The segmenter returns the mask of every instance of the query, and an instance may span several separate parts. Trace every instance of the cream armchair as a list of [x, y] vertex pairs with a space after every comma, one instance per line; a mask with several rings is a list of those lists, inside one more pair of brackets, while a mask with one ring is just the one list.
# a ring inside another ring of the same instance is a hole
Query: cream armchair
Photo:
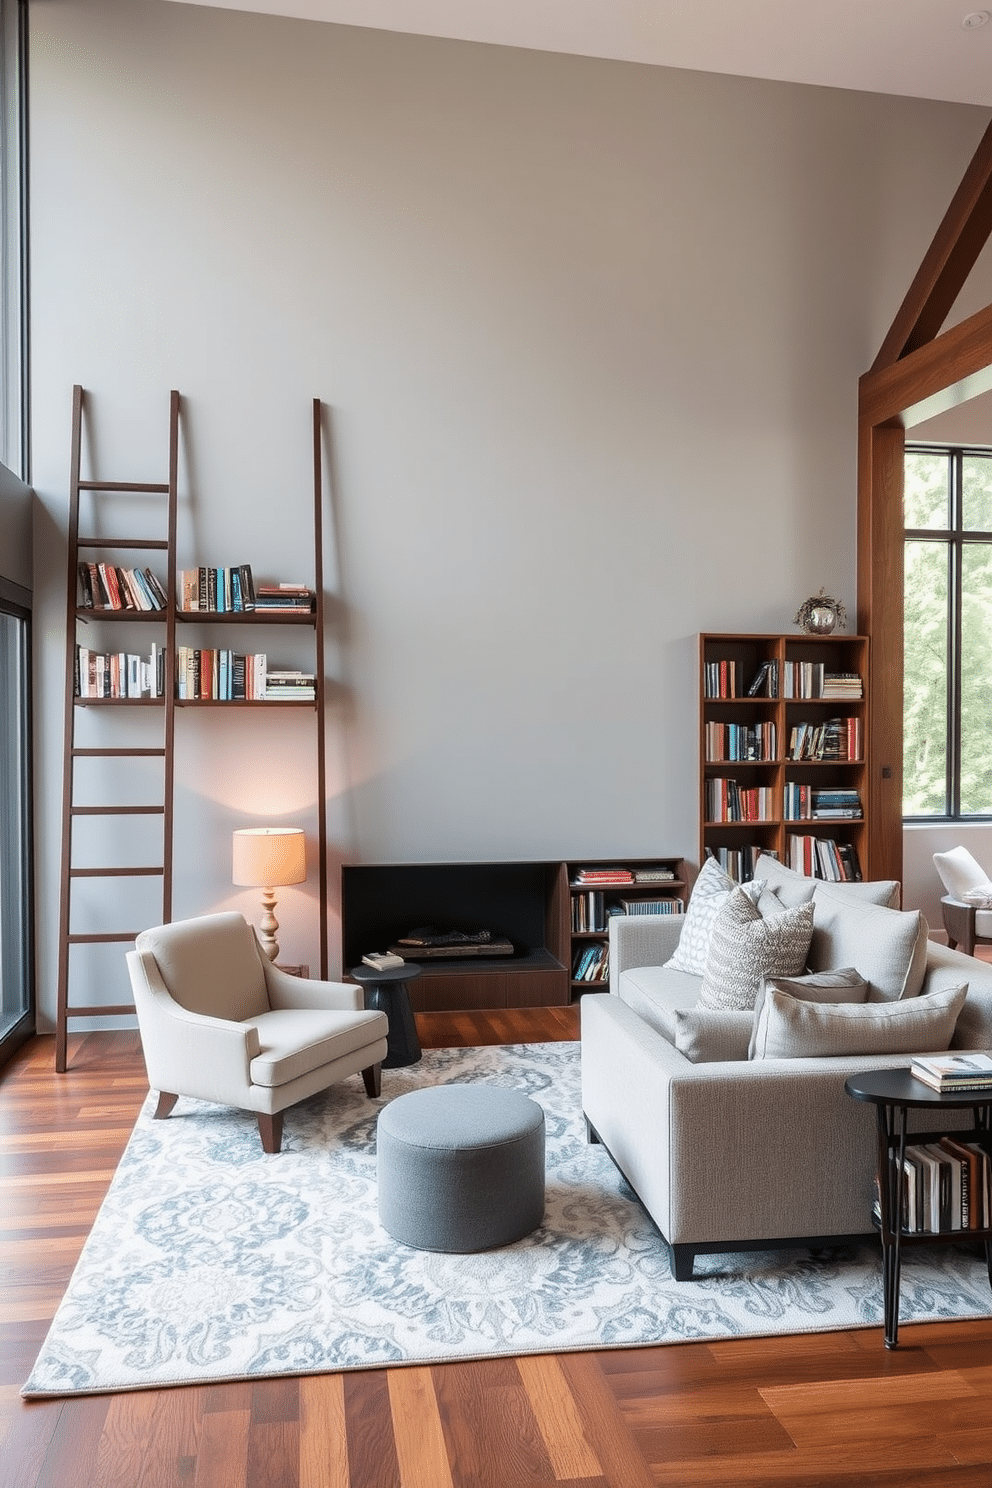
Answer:
[[387, 1052], [388, 1021], [384, 1013], [364, 1010], [362, 988], [341, 983], [299, 979], [280, 970], [262, 954], [254, 931], [239, 913], [224, 913], [168, 924], [140, 933], [127, 958], [149, 1084], [160, 1093], [155, 1118], [167, 1118], [180, 1094], [256, 1112], [263, 1149], [272, 1154], [280, 1151], [284, 1109], [360, 1071], [370, 1098], [380, 1093], [381, 1063]]
[[970, 955], [974, 954], [975, 944], [992, 944], [992, 884], [987, 873], [965, 847], [959, 846], [946, 852], [933, 854], [934, 864], [947, 894], [941, 899], [942, 918], [949, 946]]

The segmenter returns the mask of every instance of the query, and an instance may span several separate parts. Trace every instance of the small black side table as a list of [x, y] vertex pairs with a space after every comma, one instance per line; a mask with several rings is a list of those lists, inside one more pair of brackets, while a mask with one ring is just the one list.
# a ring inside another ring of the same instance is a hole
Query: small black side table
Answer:
[[[984, 1242], [989, 1278], [992, 1286], [992, 1229], [907, 1232], [902, 1229], [901, 1194], [907, 1134], [907, 1110], [928, 1109], [938, 1118], [943, 1111], [972, 1109], [975, 1132], [987, 1134], [992, 1130], [992, 1091], [941, 1093], [914, 1078], [907, 1067], [852, 1075], [844, 1084], [848, 1096], [876, 1105], [878, 1140], [878, 1164], [880, 1199], [880, 1235], [883, 1259], [883, 1288], [886, 1348], [894, 1349], [898, 1341], [898, 1326], [901, 1246], [907, 1244], [932, 1243]], [[947, 1133], [946, 1126], [935, 1132], [912, 1132], [912, 1142], [934, 1142]]]
[[407, 983], [420, 975], [420, 966], [411, 963], [379, 970], [364, 963], [350, 970], [351, 977], [363, 986], [366, 1008], [385, 1012], [389, 1022], [387, 1055], [381, 1066], [386, 1069], [409, 1066], [419, 1061], [422, 1055], [410, 1000]]

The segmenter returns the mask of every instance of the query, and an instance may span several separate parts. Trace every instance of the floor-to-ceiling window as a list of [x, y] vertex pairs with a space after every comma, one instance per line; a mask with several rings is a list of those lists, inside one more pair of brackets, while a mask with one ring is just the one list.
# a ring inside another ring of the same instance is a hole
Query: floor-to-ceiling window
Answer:
[[911, 819], [963, 821], [992, 818], [992, 449], [907, 445], [905, 467], [904, 816]]
[[0, 583], [0, 988], [0, 1058], [33, 1031], [31, 885], [30, 700], [30, 613], [27, 607], [6, 597], [13, 587]]

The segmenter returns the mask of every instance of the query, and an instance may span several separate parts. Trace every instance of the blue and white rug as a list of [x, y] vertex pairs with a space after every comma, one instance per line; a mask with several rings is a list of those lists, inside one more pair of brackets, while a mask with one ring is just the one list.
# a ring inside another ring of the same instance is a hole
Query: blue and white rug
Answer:
[[[429, 1051], [418, 1066], [383, 1073], [383, 1100], [369, 1101], [357, 1076], [287, 1113], [282, 1154], [263, 1155], [253, 1116], [183, 1098], [167, 1122], [152, 1121], [153, 1098], [144, 1108], [23, 1394], [29, 1396], [64, 1395], [497, 1356], [840, 1329], [882, 1323], [880, 1254], [874, 1249], [776, 1252], [698, 1257], [693, 1282], [673, 1282], [666, 1246], [603, 1149], [585, 1143], [580, 1105], [578, 1044], [554, 1043]], [[544, 1226], [522, 1242], [484, 1255], [442, 1255], [416, 1251], [394, 1242], [377, 1221], [374, 1126], [383, 1101], [424, 1085], [481, 1080], [522, 1090], [544, 1106], [547, 1129], [547, 1202]], [[992, 1316], [992, 1296], [983, 1260], [961, 1246], [911, 1250], [903, 1259], [900, 1322]]]

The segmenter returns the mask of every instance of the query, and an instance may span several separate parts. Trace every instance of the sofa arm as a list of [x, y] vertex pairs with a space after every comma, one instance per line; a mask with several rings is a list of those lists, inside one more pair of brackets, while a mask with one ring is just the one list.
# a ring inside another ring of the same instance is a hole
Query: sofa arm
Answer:
[[976, 940], [976, 906], [950, 896], [946, 896], [941, 899], [943, 925], [948, 938], [949, 947], [953, 949], [959, 947], [963, 953], [969, 955], [973, 953]]
[[662, 965], [670, 959], [680, 939], [684, 915], [615, 915], [609, 919], [609, 947], [610, 993], [617, 994], [620, 972], [636, 967]]

